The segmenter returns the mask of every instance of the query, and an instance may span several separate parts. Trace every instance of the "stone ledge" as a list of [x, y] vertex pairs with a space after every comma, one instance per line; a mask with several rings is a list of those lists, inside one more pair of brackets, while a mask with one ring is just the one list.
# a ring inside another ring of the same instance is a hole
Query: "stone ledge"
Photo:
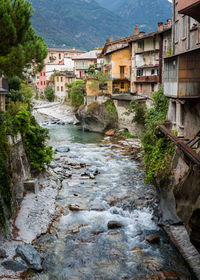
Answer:
[[165, 226], [164, 228], [171, 240], [180, 252], [195, 274], [198, 280], [199, 279], [200, 280], [200, 254], [192, 244], [190, 241], [189, 235], [184, 226], [180, 225], [181, 226]]

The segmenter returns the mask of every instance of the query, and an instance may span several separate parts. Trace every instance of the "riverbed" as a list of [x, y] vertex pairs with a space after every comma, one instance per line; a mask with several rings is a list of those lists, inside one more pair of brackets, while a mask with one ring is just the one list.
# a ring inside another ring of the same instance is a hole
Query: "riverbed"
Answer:
[[143, 280], [154, 279], [181, 279], [186, 280], [195, 279], [182, 257], [173, 245], [163, 230], [157, 226], [154, 220], [154, 211], [157, 206], [157, 194], [155, 188], [144, 183], [145, 176], [142, 163], [137, 161], [131, 160], [124, 148], [128, 145], [136, 146], [140, 144], [138, 140], [130, 139], [120, 142], [114, 141], [99, 134], [82, 131], [81, 127], [70, 125], [58, 125], [54, 121], [45, 119], [41, 116], [37, 118], [41, 124], [49, 129], [50, 135], [49, 143], [58, 151], [49, 169], [50, 175], [56, 177], [61, 184], [56, 199], [56, 214], [46, 234], [40, 236], [32, 243], [40, 253], [43, 259], [43, 272], [32, 275], [26, 279], [73, 280], [124, 280], [139, 279]]

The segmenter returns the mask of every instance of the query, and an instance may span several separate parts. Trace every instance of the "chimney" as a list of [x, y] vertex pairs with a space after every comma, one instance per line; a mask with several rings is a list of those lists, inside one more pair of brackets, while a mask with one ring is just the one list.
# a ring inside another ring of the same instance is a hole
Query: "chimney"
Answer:
[[163, 30], [164, 26], [163, 28], [163, 22], [158, 22], [158, 32], [164, 31]]
[[135, 34], [137, 36], [139, 33], [138, 25], [136, 23], [135, 28], [134, 36]]
[[114, 41], [113, 40], [113, 36], [111, 34], [110, 38], [110, 42]]
[[168, 29], [169, 28], [171, 27], [171, 19], [168, 19], [166, 24]]

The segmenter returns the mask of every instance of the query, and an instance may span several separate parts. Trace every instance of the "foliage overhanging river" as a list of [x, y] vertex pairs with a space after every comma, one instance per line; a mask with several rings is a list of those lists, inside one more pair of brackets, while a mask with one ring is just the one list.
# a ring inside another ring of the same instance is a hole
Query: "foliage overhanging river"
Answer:
[[[144, 183], [144, 172], [139, 163], [130, 159], [117, 144], [105, 143], [101, 134], [84, 132], [78, 127], [69, 125], [61, 126], [54, 124], [47, 124], [51, 136], [50, 143], [53, 147], [66, 146], [70, 148], [69, 152], [58, 153], [54, 168], [62, 168], [65, 164], [65, 170], [71, 178], [64, 179], [56, 201], [57, 207], [60, 211], [60, 215], [52, 224], [49, 233], [43, 235], [36, 240], [34, 245], [39, 249], [44, 259], [43, 264], [45, 271], [39, 274], [35, 274], [31, 279], [69, 280], [101, 280], [162, 279], [150, 277], [160, 271], [172, 271], [180, 277], [164, 279], [194, 279], [182, 257], [171, 243], [164, 232], [153, 220], [153, 210], [156, 206], [156, 193], [154, 188]], [[148, 235], [155, 235], [160, 237], [160, 244], [150, 244], [145, 240]], [[108, 229], [108, 224], [111, 220], [119, 223], [116, 228]], [[71, 211], [69, 206], [77, 208], [81, 211]], [[39, 122], [44, 122], [45, 118], [39, 117]]]

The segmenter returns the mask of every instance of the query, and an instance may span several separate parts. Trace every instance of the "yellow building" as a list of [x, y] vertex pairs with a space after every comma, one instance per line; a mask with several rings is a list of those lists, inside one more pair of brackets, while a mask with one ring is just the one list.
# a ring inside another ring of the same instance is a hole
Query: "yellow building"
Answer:
[[75, 76], [73, 72], [61, 72], [57, 74], [56, 74], [54, 78], [55, 94], [58, 99], [63, 100], [67, 97], [67, 92], [69, 88], [68, 86], [74, 81], [76, 80]]
[[105, 45], [102, 51], [101, 55], [104, 59], [104, 61], [103, 72], [108, 75], [108, 78], [112, 80], [112, 94], [119, 93], [129, 93], [130, 91], [131, 83], [130, 85], [131, 77], [131, 48], [129, 45], [129, 40], [130, 40], [136, 37], [138, 35], [134, 35], [134, 36], [124, 38], [116, 41], [112, 41], [112, 37], [110, 42], [105, 44]]

